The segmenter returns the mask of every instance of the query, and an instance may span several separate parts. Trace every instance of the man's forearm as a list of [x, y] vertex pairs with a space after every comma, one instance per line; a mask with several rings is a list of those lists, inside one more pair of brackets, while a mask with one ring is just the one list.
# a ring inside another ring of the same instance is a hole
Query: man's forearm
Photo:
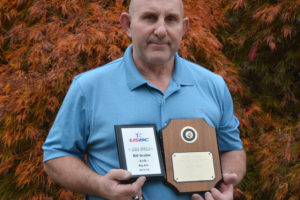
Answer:
[[234, 173], [238, 176], [235, 185], [239, 184], [242, 180], [246, 172], [246, 154], [244, 150], [233, 150], [235, 151], [231, 151], [221, 152], [221, 162], [223, 174], [226, 173]]
[[77, 158], [70, 156], [62, 157], [47, 161], [44, 165], [44, 168], [47, 174], [56, 182], [66, 188], [70, 189], [75, 192], [97, 196], [102, 195], [99, 187], [100, 183], [101, 176], [90, 169], [84, 162]]
[[142, 191], [141, 189], [146, 179], [144, 176], [140, 177], [134, 182], [130, 184], [121, 184], [122, 180], [128, 180], [132, 176], [130, 172], [126, 170], [120, 169], [111, 169], [108, 173], [104, 175], [100, 175], [95, 172], [89, 168], [86, 164], [79, 159], [71, 156], [67, 156], [47, 161], [44, 165], [45, 170], [50, 177], [59, 184], [75, 192], [81, 193], [83, 194], [101, 197], [106, 199], [117, 200], [131, 200], [134, 195], [142, 196]]

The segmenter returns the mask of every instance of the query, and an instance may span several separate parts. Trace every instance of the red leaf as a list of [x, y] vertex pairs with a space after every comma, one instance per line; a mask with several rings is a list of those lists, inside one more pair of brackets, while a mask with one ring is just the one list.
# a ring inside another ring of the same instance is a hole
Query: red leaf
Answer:
[[249, 54], [249, 60], [251, 63], [254, 59], [256, 55], [256, 53], [258, 49], [258, 43], [254, 43], [251, 48]]

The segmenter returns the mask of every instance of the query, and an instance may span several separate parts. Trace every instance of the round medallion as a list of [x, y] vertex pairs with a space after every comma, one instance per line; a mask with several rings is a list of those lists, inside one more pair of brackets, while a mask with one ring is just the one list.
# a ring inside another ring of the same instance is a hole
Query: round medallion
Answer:
[[197, 132], [194, 128], [187, 126], [185, 127], [181, 130], [181, 136], [183, 140], [184, 141], [188, 143], [192, 143], [196, 141], [197, 137]]

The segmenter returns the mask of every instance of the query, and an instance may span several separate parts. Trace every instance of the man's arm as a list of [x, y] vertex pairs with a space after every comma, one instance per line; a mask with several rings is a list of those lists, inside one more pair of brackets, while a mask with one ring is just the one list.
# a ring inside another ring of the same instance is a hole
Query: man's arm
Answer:
[[145, 181], [145, 177], [141, 177], [137, 179], [134, 183], [130, 184], [121, 184], [120, 181], [129, 179], [131, 177], [131, 173], [125, 170], [119, 169], [114, 169], [110, 171], [104, 176], [98, 174], [90, 169], [84, 162], [77, 158], [72, 156], [66, 156], [50, 160], [44, 163], [44, 168], [46, 172], [54, 181], [63, 186], [75, 192], [101, 197], [109, 199], [117, 199], [128, 200], [133, 198], [131, 197], [137, 195], [141, 196], [141, 188]]
[[246, 154], [244, 150], [235, 150], [231, 151], [221, 152], [221, 156], [220, 154], [221, 160], [222, 170], [223, 174], [231, 174], [233, 173], [237, 175], [236, 179], [234, 180], [233, 185], [235, 186], [241, 182], [246, 172]]

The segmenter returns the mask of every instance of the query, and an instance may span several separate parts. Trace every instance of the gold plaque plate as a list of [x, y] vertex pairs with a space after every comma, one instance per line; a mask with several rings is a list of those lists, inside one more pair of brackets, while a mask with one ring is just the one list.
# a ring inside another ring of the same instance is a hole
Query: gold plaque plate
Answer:
[[215, 172], [213, 160], [213, 156], [211, 152], [183, 152], [181, 153], [173, 153], [172, 158], [173, 167], [174, 173], [174, 178], [176, 182], [183, 182], [204, 181], [211, 181], [215, 179]]

